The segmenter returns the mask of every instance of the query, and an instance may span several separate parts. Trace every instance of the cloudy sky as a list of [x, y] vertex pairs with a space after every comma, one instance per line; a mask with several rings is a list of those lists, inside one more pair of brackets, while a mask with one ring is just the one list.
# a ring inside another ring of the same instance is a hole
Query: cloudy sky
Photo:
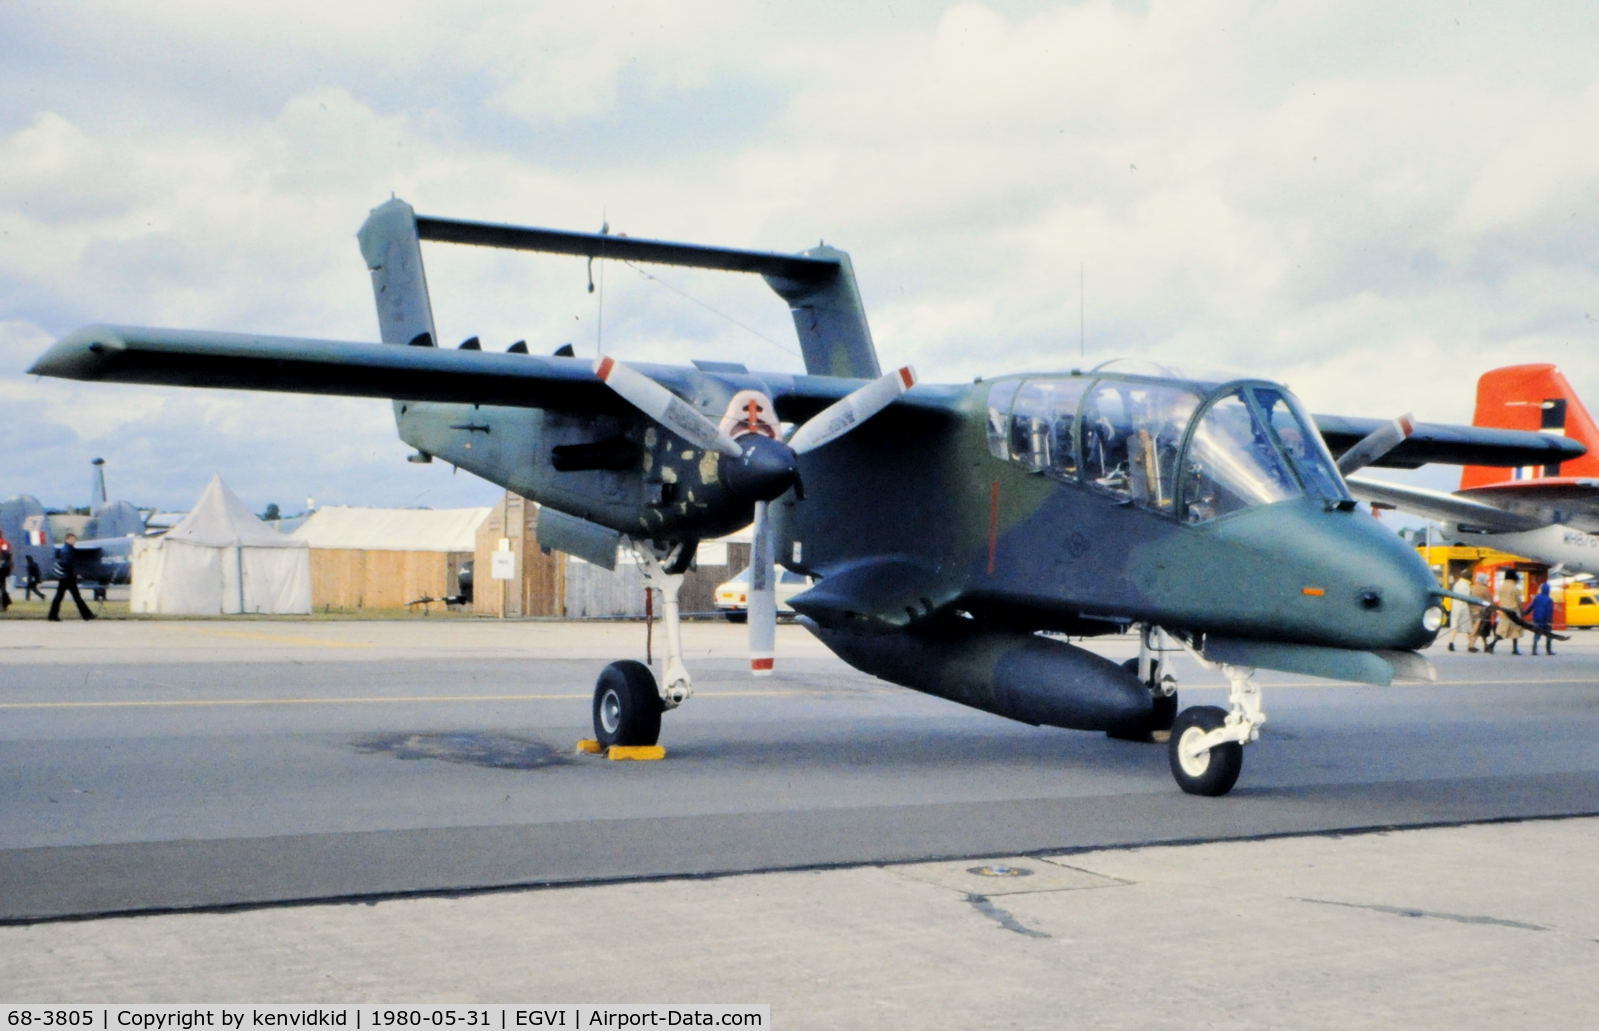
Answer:
[[[751, 248], [796, 251], [822, 240], [851, 251], [883, 362], [911, 361], [928, 381], [1074, 365], [1080, 352], [1193, 358], [1287, 380], [1314, 411], [1468, 422], [1476, 376], [1500, 364], [1553, 360], [1599, 405], [1599, 5], [1374, 2], [758, 3], [747, 0], [673, 0], [669, 3], [411, 2], [0, 0], [0, 497], [26, 491], [54, 507], [86, 503], [91, 458], [106, 458], [114, 497], [184, 509], [216, 471], [258, 512], [269, 502], [447, 506], [491, 503], [498, 490], [448, 466], [408, 466], [385, 402], [52, 382], [22, 372], [54, 338], [95, 321], [375, 340], [374, 303], [353, 234], [371, 207], [396, 194], [424, 213]], [[760, 368], [799, 369], [788, 313], [757, 279], [670, 269], [596, 268], [593, 294], [583, 261], [429, 244], [424, 251], [442, 338], [596, 350], [648, 360], [732, 359]]]

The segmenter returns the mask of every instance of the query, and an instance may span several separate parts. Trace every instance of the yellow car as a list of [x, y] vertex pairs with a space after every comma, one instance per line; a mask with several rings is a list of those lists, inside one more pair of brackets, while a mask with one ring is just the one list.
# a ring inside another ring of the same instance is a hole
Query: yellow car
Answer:
[[1590, 629], [1599, 626], [1599, 590], [1590, 585], [1571, 584], [1565, 587], [1556, 600], [1564, 602], [1564, 618], [1567, 628]]
[[[714, 603], [717, 610], [726, 616], [729, 621], [737, 623], [746, 621], [747, 617], [750, 570], [746, 568], [732, 579], [719, 585], [714, 591]], [[786, 605], [789, 598], [809, 588], [811, 582], [809, 578], [797, 573], [779, 568], [775, 593], [778, 616], [793, 616], [793, 610]]]

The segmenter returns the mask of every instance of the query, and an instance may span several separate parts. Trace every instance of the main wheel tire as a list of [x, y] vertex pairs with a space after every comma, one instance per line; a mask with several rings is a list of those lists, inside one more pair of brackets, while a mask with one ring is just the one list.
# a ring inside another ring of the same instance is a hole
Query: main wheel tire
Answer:
[[593, 699], [593, 724], [596, 738], [603, 749], [613, 745], [628, 746], [649, 746], [657, 743], [660, 731], [663, 704], [653, 674], [647, 666], [634, 660], [622, 660], [607, 665], [598, 678]]
[[[1108, 737], [1118, 740], [1126, 740], [1144, 743], [1161, 743], [1167, 740], [1165, 735], [1171, 731], [1177, 711], [1178, 696], [1175, 690], [1170, 695], [1152, 693], [1152, 707], [1147, 717], [1134, 725], [1115, 728], [1105, 731]], [[1138, 659], [1131, 659], [1121, 663], [1121, 668], [1136, 678], [1138, 673]], [[1161, 676], [1158, 665], [1155, 676]]]
[[1168, 746], [1169, 761], [1172, 774], [1183, 791], [1192, 794], [1213, 797], [1224, 795], [1235, 785], [1241, 771], [1242, 759], [1242, 745], [1236, 742], [1227, 742], [1213, 747], [1196, 758], [1185, 755], [1185, 748], [1192, 740], [1224, 725], [1227, 713], [1223, 709], [1213, 706], [1196, 706], [1183, 711], [1174, 721]]
[[1179, 700], [1178, 691], [1174, 690], [1170, 695], [1154, 695], [1151, 719], [1152, 731], [1163, 733], [1169, 733], [1173, 728], [1178, 711]]

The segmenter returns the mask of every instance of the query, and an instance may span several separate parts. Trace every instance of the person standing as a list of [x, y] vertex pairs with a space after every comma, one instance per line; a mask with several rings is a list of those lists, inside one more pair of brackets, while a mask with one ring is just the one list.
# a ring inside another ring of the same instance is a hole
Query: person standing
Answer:
[[1532, 654], [1537, 656], [1540, 637], [1546, 641], [1546, 654], [1553, 655], [1553, 639], [1552, 628], [1554, 605], [1549, 584], [1546, 582], [1540, 586], [1539, 591], [1527, 605], [1524, 610], [1525, 615], [1530, 616], [1535, 628], [1532, 645]]
[[1518, 621], [1525, 603], [1521, 589], [1519, 575], [1515, 570], [1507, 570], [1495, 594], [1495, 603], [1502, 611], [1503, 618], [1499, 619], [1499, 638], [1512, 642], [1512, 655], [1519, 655], [1519, 639], [1524, 630]]
[[1476, 641], [1480, 638], [1483, 643], [1483, 651], [1491, 650], [1490, 640], [1493, 632], [1495, 610], [1491, 604], [1492, 593], [1488, 585], [1488, 574], [1478, 572], [1471, 586], [1470, 592], [1473, 597], [1479, 599], [1480, 604], [1476, 606], [1476, 621], [1468, 642], [1468, 652], [1478, 652]]
[[77, 606], [81, 619], [86, 621], [97, 618], [82, 598], [78, 586], [76, 564], [75, 535], [69, 532], [55, 552], [55, 572], [57, 584], [47, 618], [51, 621], [60, 621], [59, 611], [64, 594], [70, 593]]
[[[1451, 601], [1447, 650], [1454, 651], [1456, 636], [1463, 636], [1470, 648], [1473, 624], [1475, 620], [1471, 605], [1458, 597]], [[1467, 595], [1471, 593], [1471, 581], [1463, 571], [1458, 576], [1450, 590], [1457, 595]]]
[[9, 592], [9, 583], [13, 570], [13, 555], [10, 543], [5, 537], [3, 531], [0, 531], [0, 612], [7, 610], [12, 602]]

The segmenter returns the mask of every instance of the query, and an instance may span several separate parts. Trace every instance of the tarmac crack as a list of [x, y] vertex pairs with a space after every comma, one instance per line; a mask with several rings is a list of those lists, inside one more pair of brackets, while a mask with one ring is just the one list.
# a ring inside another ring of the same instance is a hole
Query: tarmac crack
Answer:
[[1441, 920], [1472, 925], [1503, 927], [1514, 929], [1546, 932], [1552, 929], [1546, 926], [1494, 917], [1436, 912], [1406, 907], [1354, 903], [1334, 900], [1296, 897], [1295, 901], [1363, 910], [1410, 918]]
[[988, 896], [973, 894], [966, 894], [966, 901], [980, 914], [994, 921], [1004, 929], [1028, 937], [1042, 939], [1050, 939], [1053, 935], [1024, 926], [1012, 913], [995, 905]]

